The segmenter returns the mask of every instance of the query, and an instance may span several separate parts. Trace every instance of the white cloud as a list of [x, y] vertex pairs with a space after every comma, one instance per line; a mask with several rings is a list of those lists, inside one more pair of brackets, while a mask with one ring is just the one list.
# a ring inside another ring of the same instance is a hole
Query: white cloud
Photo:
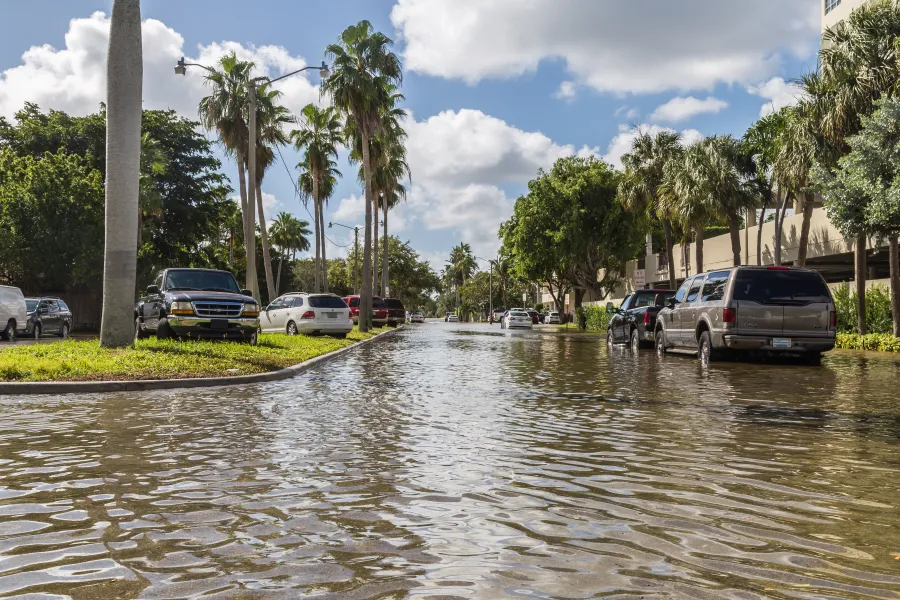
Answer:
[[[653, 125], [643, 124], [635, 127], [626, 125], [619, 126], [619, 132], [610, 143], [602, 159], [621, 170], [622, 166], [621, 156], [632, 151], [632, 144], [639, 134], [644, 133], [654, 135], [662, 131], [676, 131], [670, 128]], [[695, 142], [704, 137], [697, 129], [687, 129], [680, 132], [682, 136], [682, 144], [687, 145]]]
[[786, 106], [791, 106], [795, 105], [803, 94], [802, 88], [796, 84], [788, 82], [780, 77], [775, 77], [764, 83], [756, 86], [748, 86], [748, 92], [768, 100], [768, 102], [762, 106], [760, 113], [761, 118]]
[[716, 84], [748, 84], [770, 77], [779, 65], [781, 52], [807, 58], [818, 48], [821, 0], [758, 0], [754, 2], [739, 0], [659, 2], [655, 0], [630, 0], [624, 3], [577, 0], [491, 0], [397, 0], [390, 17], [406, 43], [404, 54], [406, 69], [440, 77], [460, 79], [472, 84], [486, 78], [509, 78], [535, 71], [542, 60], [562, 60], [575, 82], [601, 91], [619, 93], [642, 93], [678, 90], [712, 89]]
[[555, 95], [556, 98], [561, 100], [570, 101], [574, 99], [576, 95], [576, 86], [574, 82], [570, 81], [563, 81]]
[[334, 221], [339, 221], [348, 226], [352, 227], [363, 224], [365, 215], [365, 201], [363, 195], [352, 195], [341, 200], [338, 207], [333, 214]]
[[[57, 49], [47, 44], [30, 48], [22, 55], [22, 64], [0, 72], [0, 115], [10, 117], [28, 101], [36, 103], [43, 109], [55, 108], [78, 116], [94, 112], [105, 99], [106, 77], [106, 56], [109, 32], [109, 17], [102, 12], [96, 12], [89, 17], [72, 19], [65, 37], [65, 48]], [[185, 53], [183, 36], [157, 19], [145, 19], [142, 25], [144, 76], [143, 93], [144, 107], [152, 109], [172, 108], [188, 116], [195, 116], [199, 100], [207, 93], [203, 83], [204, 70], [190, 67], [186, 77], [177, 76], [174, 72], [175, 62]], [[306, 61], [277, 46], [246, 47], [236, 42], [224, 41], [198, 47], [194, 56], [188, 56], [187, 61], [212, 66], [225, 53], [234, 50], [240, 58], [254, 61], [258, 68], [255, 74], [275, 76], [306, 66]], [[307, 103], [319, 101], [318, 88], [301, 74], [276, 84], [283, 93], [282, 102], [295, 113]]]
[[726, 102], [710, 96], [702, 100], [691, 96], [689, 97], [677, 97], [660, 106], [651, 114], [650, 119], [654, 121], [671, 122], [675, 123], [684, 121], [700, 114], [715, 114], [725, 109], [730, 105]]

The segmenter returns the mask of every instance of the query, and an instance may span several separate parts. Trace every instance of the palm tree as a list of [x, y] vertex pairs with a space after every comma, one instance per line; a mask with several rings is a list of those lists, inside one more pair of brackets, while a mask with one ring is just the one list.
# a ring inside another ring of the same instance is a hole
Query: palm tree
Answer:
[[250, 73], [253, 66], [251, 62], [238, 60], [233, 51], [219, 60], [218, 69], [212, 69], [207, 73], [205, 83], [211, 87], [211, 94], [200, 101], [198, 112], [201, 122], [206, 129], [216, 131], [220, 142], [227, 154], [235, 156], [238, 167], [244, 242], [246, 257], [246, 288], [257, 294], [258, 284], [256, 274], [255, 245], [255, 224], [250, 222], [249, 217], [251, 213], [248, 203], [246, 168], [247, 160], [246, 149], [249, 144], [249, 134], [247, 119], [249, 109], [248, 94]]
[[680, 134], [674, 132], [662, 131], [653, 136], [646, 132], [641, 132], [633, 142], [631, 152], [621, 158], [626, 171], [618, 189], [619, 199], [629, 211], [648, 215], [651, 219], [660, 221], [664, 230], [666, 251], [669, 262], [669, 281], [670, 289], [677, 289], [677, 276], [672, 255], [674, 244], [671, 220], [662, 215], [660, 209], [660, 189], [666, 164], [677, 159], [683, 154], [682, 139]]
[[288, 251], [292, 252], [292, 263], [296, 260], [296, 251], [307, 251], [311, 248], [308, 238], [310, 234], [309, 223], [284, 212], [280, 212], [273, 222], [270, 233], [273, 245], [279, 249], [280, 258], [277, 272], [275, 296], [280, 295], [280, 277], [284, 260], [284, 254]]
[[387, 36], [373, 30], [372, 24], [364, 20], [345, 29], [337, 43], [329, 45], [326, 52], [334, 67], [331, 75], [322, 84], [322, 90], [333, 98], [334, 105], [354, 126], [360, 137], [365, 180], [366, 220], [361, 297], [361, 311], [360, 330], [365, 332], [371, 328], [372, 291], [372, 208], [374, 201], [372, 182], [372, 166], [369, 142], [382, 128], [382, 115], [390, 100], [390, 88], [401, 83], [402, 75], [400, 60], [391, 50], [393, 43]]
[[168, 171], [169, 162], [165, 152], [149, 132], [145, 132], [141, 138], [139, 197], [139, 202], [137, 236], [137, 247], [139, 253], [142, 245], [142, 236], [143, 220], [145, 214], [159, 215], [162, 210], [162, 196], [156, 183], [155, 177], [165, 175]]
[[105, 201], [105, 245], [100, 345], [106, 347], [123, 347], [132, 343], [135, 335], [132, 321], [137, 262], [137, 232], [139, 203], [140, 153], [142, 109], [142, 48], [140, 0], [114, 0], [112, 9], [107, 70], [107, 143]]
[[[327, 292], [327, 269], [325, 265], [324, 223], [322, 217], [322, 205], [325, 199], [330, 197], [334, 186], [329, 184], [329, 179], [340, 174], [334, 167], [341, 138], [341, 124], [333, 108], [319, 108], [311, 103], [303, 108], [298, 122], [300, 128], [293, 131], [291, 137], [297, 150], [303, 153], [303, 161], [298, 165], [302, 170], [300, 187], [306, 198], [313, 198], [316, 241], [315, 280], [316, 291], [321, 291], [320, 283], [325, 282]], [[329, 193], [325, 193], [327, 186]]]
[[460, 289], [474, 274], [477, 269], [477, 265], [470, 245], [466, 243], [460, 243], [451, 250], [449, 260], [445, 269], [445, 275], [447, 283], [456, 291], [457, 309], [460, 305]]
[[[704, 231], [711, 219], [706, 191], [703, 180], [704, 163], [706, 159], [706, 153], [701, 141], [690, 145], [680, 158], [668, 162], [664, 167], [662, 183], [659, 188], [660, 212], [664, 218], [678, 221], [687, 230], [693, 230], [695, 234], [696, 273], [703, 272], [703, 255]], [[687, 267], [686, 243], [684, 239], [683, 246], [685, 253], [685, 266]]]
[[781, 228], [778, 216], [779, 200], [782, 207], [782, 214], [787, 203], [787, 199], [782, 200], [774, 197], [782, 192], [776, 181], [776, 162], [780, 154], [779, 146], [785, 138], [783, 134], [787, 120], [787, 110], [786, 108], [763, 117], [747, 130], [742, 140], [743, 151], [752, 157], [756, 168], [755, 178], [758, 191], [762, 199], [757, 231], [757, 264], [762, 266], [762, 233], [767, 211], [771, 201], [776, 209], [775, 261], [777, 265], [781, 262]]

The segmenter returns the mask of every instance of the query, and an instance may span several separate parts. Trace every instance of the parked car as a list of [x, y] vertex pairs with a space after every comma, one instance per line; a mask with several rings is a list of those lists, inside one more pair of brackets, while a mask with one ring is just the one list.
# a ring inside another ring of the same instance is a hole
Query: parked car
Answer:
[[353, 329], [353, 323], [350, 316], [350, 309], [343, 299], [333, 294], [314, 294], [298, 292], [284, 295], [274, 300], [260, 313], [260, 330], [265, 333], [285, 333], [291, 336], [299, 334], [316, 335], [326, 335], [343, 338]]
[[383, 300], [388, 310], [388, 320], [387, 324], [390, 326], [396, 326], [406, 322], [406, 310], [401, 300], [390, 298]]
[[447, 317], [447, 322], [459, 322], [459, 319], [457, 315], [453, 313], [449, 313]]
[[770, 355], [790, 355], [802, 357], [811, 364], [819, 364], [822, 353], [835, 348], [837, 316], [832, 295], [822, 276], [817, 271], [781, 266], [759, 267], [747, 266], [701, 274], [686, 280], [659, 315], [655, 333], [656, 346], [659, 353], [675, 348], [696, 352], [704, 363], [742, 352]]
[[490, 317], [491, 323], [496, 322], [501, 322], [503, 317], [507, 311], [504, 309], [494, 309]]
[[146, 295], [136, 303], [134, 313], [136, 340], [154, 335], [161, 339], [175, 337], [237, 340], [256, 345], [260, 311], [259, 305], [248, 290], [241, 290], [233, 275], [227, 271], [187, 268], [173, 268], [160, 271], [155, 283], [147, 287]]
[[27, 313], [26, 302], [23, 294], [20, 289], [16, 287], [0, 285], [0, 335], [5, 341], [15, 342], [18, 330], [24, 330], [27, 320]]
[[502, 328], [507, 329], [521, 328], [526, 329], [532, 329], [533, 325], [531, 316], [525, 310], [511, 310], [505, 316], [501, 324]]
[[425, 319], [424, 314], [418, 311], [414, 311], [410, 316], [410, 323], [425, 323]]
[[634, 351], [644, 347], [653, 348], [657, 317], [659, 313], [665, 306], [668, 299], [673, 298], [676, 292], [672, 290], [640, 290], [624, 298], [625, 299], [617, 310], [612, 303], [607, 303], [606, 311], [611, 314], [607, 330], [607, 342], [609, 346], [627, 342]]
[[539, 324], [540, 320], [539, 315], [535, 310], [531, 309], [526, 309], [526, 311], [531, 318], [532, 320], [532, 324]]
[[[380, 327], [386, 325], [388, 321], [388, 310], [383, 299], [376, 296], [372, 298], [372, 322], [374, 326]], [[354, 324], [358, 326], [359, 317], [360, 296], [354, 295], [343, 298], [350, 309], [351, 319]]]
[[545, 320], [546, 324], [560, 324], [561, 322], [559, 313], [555, 311], [551, 311], [548, 315]]
[[25, 330], [26, 335], [38, 340], [44, 334], [55, 334], [63, 338], [67, 338], [73, 327], [73, 316], [69, 308], [63, 300], [53, 297], [42, 297], [40, 298], [26, 298], [27, 320]]

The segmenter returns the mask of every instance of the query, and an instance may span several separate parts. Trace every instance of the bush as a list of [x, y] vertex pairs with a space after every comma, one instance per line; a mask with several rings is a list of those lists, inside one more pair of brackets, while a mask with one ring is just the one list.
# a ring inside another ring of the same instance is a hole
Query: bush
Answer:
[[[893, 333], [890, 291], [882, 286], [876, 286], [869, 289], [866, 294], [866, 325], [868, 333], [877, 334], [888, 334]], [[844, 283], [833, 292], [838, 318], [838, 332], [856, 333], [857, 325], [856, 294], [851, 291], [848, 283]]]
[[900, 352], [900, 338], [896, 338], [891, 334], [882, 334], [876, 333], [863, 336], [853, 333], [837, 333], [836, 345], [838, 348], [854, 350], [869, 350], [885, 352]]
[[596, 331], [605, 332], [607, 328], [610, 319], [610, 315], [603, 306], [582, 306], [577, 310], [581, 312], [576, 317], [576, 322], [581, 322], [583, 316], [587, 331]]

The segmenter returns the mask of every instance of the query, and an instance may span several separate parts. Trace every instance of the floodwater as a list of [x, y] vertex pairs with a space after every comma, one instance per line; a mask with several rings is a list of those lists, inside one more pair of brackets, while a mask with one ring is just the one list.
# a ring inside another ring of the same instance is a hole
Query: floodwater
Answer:
[[606, 348], [602, 336], [501, 332], [496, 326], [437, 323], [413, 326], [289, 381], [244, 387], [109, 395], [0, 398], [0, 597], [57, 600], [65, 598], [743, 598], [900, 598], [900, 358], [841, 352], [825, 358], [823, 367], [727, 363], [704, 369], [696, 359]]

